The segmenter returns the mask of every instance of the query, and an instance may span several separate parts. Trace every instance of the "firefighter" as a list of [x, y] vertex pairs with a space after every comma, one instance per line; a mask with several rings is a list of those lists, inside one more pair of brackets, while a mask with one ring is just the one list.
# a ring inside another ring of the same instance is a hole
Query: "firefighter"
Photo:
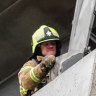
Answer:
[[50, 77], [49, 72], [54, 66], [55, 62], [56, 55], [57, 56], [61, 55], [60, 54], [61, 43], [60, 42], [59, 36], [56, 30], [52, 28], [45, 25], [42, 25], [32, 36], [32, 53], [33, 55], [29, 58], [28, 62], [26, 62], [20, 70], [18, 74], [18, 76], [20, 87], [20, 92], [21, 96], [31, 96], [31, 94], [35, 93], [37, 91], [49, 82], [50, 82], [49, 77]]

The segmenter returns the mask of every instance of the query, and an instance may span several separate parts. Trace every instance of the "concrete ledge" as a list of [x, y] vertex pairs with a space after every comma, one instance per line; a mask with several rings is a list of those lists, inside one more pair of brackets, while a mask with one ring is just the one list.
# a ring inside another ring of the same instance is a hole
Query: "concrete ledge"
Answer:
[[59, 76], [54, 80], [41, 89], [36, 93], [31, 96], [96, 96], [91, 94], [95, 94], [96, 93], [92, 88], [93, 84], [92, 86], [93, 83], [96, 87], [95, 83], [96, 85], [96, 82], [92, 82], [94, 81], [94, 73], [96, 64], [95, 60], [96, 62], [96, 50], [94, 50], [94, 51], [87, 55], [82, 59], [74, 65], [72, 66]]
[[50, 77], [51, 81], [57, 77], [59, 75], [69, 68], [77, 62], [83, 57], [83, 53], [79, 51], [70, 51], [62, 55], [60, 55], [60, 56], [56, 58], [56, 63], [50, 73], [51, 75], [51, 79]]

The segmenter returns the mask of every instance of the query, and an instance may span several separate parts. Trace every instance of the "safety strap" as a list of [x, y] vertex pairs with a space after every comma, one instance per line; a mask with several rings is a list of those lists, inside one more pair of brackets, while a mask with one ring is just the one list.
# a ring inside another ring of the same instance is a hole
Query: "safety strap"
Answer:
[[37, 61], [34, 59], [32, 59], [32, 62], [36, 65], [34, 66], [38, 65]]

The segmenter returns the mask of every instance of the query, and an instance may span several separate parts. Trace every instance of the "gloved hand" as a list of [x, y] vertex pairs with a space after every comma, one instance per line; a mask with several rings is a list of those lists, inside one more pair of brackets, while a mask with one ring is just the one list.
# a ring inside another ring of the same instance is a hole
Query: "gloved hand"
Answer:
[[55, 56], [51, 55], [48, 55], [44, 57], [43, 58], [41, 62], [41, 70], [44, 72], [48, 73], [50, 69], [52, 69], [55, 63]]

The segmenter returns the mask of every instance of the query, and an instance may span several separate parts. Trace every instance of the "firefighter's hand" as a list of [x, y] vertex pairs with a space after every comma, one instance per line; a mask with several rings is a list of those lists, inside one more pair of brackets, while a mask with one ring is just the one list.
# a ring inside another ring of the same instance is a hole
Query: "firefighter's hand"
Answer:
[[42, 68], [41, 67], [42, 71], [46, 71], [47, 72], [51, 69], [52, 69], [55, 63], [55, 56], [51, 55], [46, 55], [48, 56], [43, 57], [41, 64]]

